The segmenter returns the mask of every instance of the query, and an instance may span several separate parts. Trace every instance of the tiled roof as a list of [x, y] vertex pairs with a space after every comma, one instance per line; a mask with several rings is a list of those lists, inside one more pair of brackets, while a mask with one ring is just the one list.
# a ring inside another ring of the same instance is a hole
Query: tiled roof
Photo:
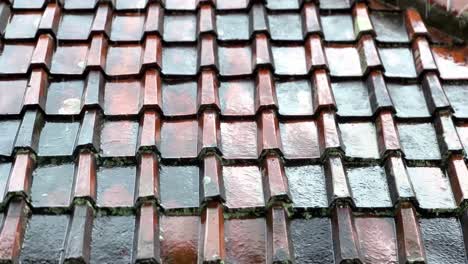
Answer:
[[146, 0], [67, 0], [55, 2], [32, 0], [0, 2], [1, 55], [0, 62], [0, 263], [221, 263], [467, 263], [468, 239], [468, 173], [465, 154], [468, 149], [468, 47], [454, 46], [451, 38], [426, 26], [415, 9], [399, 10], [374, 1], [330, 0], [315, 1], [287, 0], [167, 0], [163, 2]]

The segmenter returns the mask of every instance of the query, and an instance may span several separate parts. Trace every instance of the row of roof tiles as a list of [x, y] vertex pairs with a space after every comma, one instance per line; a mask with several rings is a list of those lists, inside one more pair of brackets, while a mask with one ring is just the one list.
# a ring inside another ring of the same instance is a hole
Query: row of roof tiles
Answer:
[[81, 153], [75, 163], [38, 164], [36, 169], [36, 163], [32, 156], [27, 154], [17, 154], [14, 163], [4, 162], [0, 164], [0, 204], [3, 209], [11, 198], [19, 194], [24, 195], [39, 212], [66, 212], [77, 199], [85, 198], [105, 211], [114, 208], [132, 209], [145, 200], [156, 200], [161, 207], [171, 213], [186, 210], [195, 214], [208, 201], [221, 198], [229, 211], [243, 213], [260, 212], [278, 199], [291, 203], [291, 212], [329, 212], [328, 208], [340, 199], [348, 199], [360, 212], [379, 209], [388, 214], [399, 200], [414, 200], [421, 212], [457, 212], [468, 201], [467, 170], [462, 157], [456, 154], [447, 161], [447, 167], [440, 167], [428, 164], [417, 167], [407, 166], [400, 156], [389, 157], [384, 165], [356, 164], [345, 162], [339, 157], [326, 158], [323, 165], [317, 164], [286, 164], [279, 158], [273, 155], [267, 156], [261, 165], [223, 164], [217, 157], [210, 155], [202, 159], [201, 165], [178, 165], [164, 164], [159, 166], [159, 161], [155, 155], [146, 153], [140, 156], [136, 165], [116, 165], [107, 163], [98, 167], [95, 155], [88, 153]]
[[[139, 0], [135, 1], [115, 0], [60, 0], [56, 2], [68, 10], [78, 10], [95, 9], [99, 3], [107, 3], [117, 10], [134, 10], [143, 9], [153, 2], [161, 3], [166, 10], [183, 11], [192, 11], [196, 9], [202, 4], [206, 3], [211, 4], [218, 10], [244, 10], [248, 8], [256, 2], [265, 2], [265, 6], [269, 9], [274, 10], [298, 10], [305, 1], [301, 0], [270, 0], [266, 1], [244, 0], [218, 0], [214, 1], [198, 0], [161, 0], [157, 1], [151, 0]], [[44, 0], [7, 0], [6, 2], [11, 4], [14, 9], [25, 10], [44, 9], [47, 3], [55, 1]], [[314, 2], [320, 2], [321, 9], [334, 10], [345, 10], [351, 8], [356, 0], [323, 0]], [[395, 10], [395, 7], [384, 5], [376, 1], [370, 1], [369, 5], [374, 8], [379, 9], [386, 9]]]
[[[267, 36], [262, 33], [256, 35], [251, 44], [241, 44], [226, 46], [216, 44], [215, 38], [211, 35], [206, 36], [199, 43], [198, 48], [194, 45], [163, 45], [158, 33], [146, 35], [143, 44], [109, 44], [105, 35], [107, 12], [103, 11], [100, 18], [93, 21], [95, 32], [92, 36], [91, 43], [61, 44], [57, 46], [50, 35], [42, 34], [35, 43], [5, 43], [0, 59], [1, 65], [0, 74], [26, 74], [31, 67], [41, 66], [53, 74], [62, 75], [81, 75], [87, 69], [100, 69], [109, 76], [135, 76], [141, 73], [143, 67], [160, 67], [163, 75], [178, 76], [195, 76], [200, 68], [211, 67], [219, 70], [221, 76], [243, 76], [252, 74], [257, 67], [268, 65], [275, 69], [274, 73], [278, 75], [306, 75], [312, 68], [330, 68], [331, 76], [342, 77], [359, 77], [368, 72], [370, 68], [378, 67], [385, 70], [385, 76], [392, 78], [416, 78], [422, 71], [439, 67], [442, 79], [468, 79], [464, 58], [465, 48], [451, 49], [440, 47], [431, 48], [427, 39], [419, 38], [414, 42], [412, 49], [415, 54], [414, 59], [411, 50], [405, 47], [377, 47], [373, 39], [369, 37], [360, 38], [358, 45], [323, 45], [320, 37], [316, 35], [308, 35], [304, 45], [298, 44], [289, 45], [279, 44], [271, 45]], [[355, 9], [354, 29], [361, 33], [370, 33], [374, 32], [366, 6], [357, 4]], [[309, 34], [321, 33], [315, 5], [311, 3], [304, 6], [305, 19], [304, 30]], [[407, 24], [412, 40], [419, 36], [430, 36], [425, 27], [420, 25], [421, 19], [417, 13], [408, 10], [407, 17]], [[52, 4], [40, 22], [45, 32], [53, 33], [58, 23], [58, 7]], [[213, 21], [209, 14], [200, 16], [200, 28], [205, 32], [211, 32], [214, 27]], [[8, 37], [8, 29], [12, 24], [12, 32], [19, 34], [24, 31], [15, 27], [15, 14], [7, 29], [5, 37]], [[280, 22], [278, 26], [272, 27], [300, 28], [300, 24], [292, 26], [287, 23]], [[175, 26], [183, 29], [195, 28], [196, 20], [186, 22], [192, 26]], [[131, 29], [137, 28], [127, 21], [122, 21], [124, 28]], [[180, 34], [182, 30], [170, 30], [168, 34]], [[236, 25], [227, 27], [237, 32], [241, 32]], [[345, 64], [341, 62], [340, 57], [350, 58]], [[18, 27], [28, 26], [19, 19]], [[183, 19], [177, 18], [175, 23], [185, 23]], [[287, 36], [293, 31], [287, 30]]]
[[318, 159], [327, 153], [328, 147], [326, 141], [334, 141], [333, 148], [343, 150], [350, 159], [368, 160], [385, 158], [386, 152], [396, 150], [403, 151], [407, 160], [445, 160], [448, 153], [455, 152], [462, 153], [468, 146], [467, 127], [465, 123], [454, 123], [450, 113], [444, 112], [436, 115], [433, 123], [429, 121], [394, 121], [391, 112], [385, 111], [376, 116], [376, 121], [340, 121], [336, 123], [336, 115], [332, 112], [322, 111], [317, 119], [299, 119], [279, 121], [275, 110], [262, 111], [257, 120], [231, 120], [219, 121], [219, 115], [214, 111], [206, 111], [201, 114], [199, 119], [162, 120], [156, 111], [146, 110], [140, 120], [103, 120], [97, 110], [86, 110], [81, 121], [59, 121], [52, 119], [44, 120], [42, 112], [29, 110], [24, 113], [23, 120], [11, 119], [0, 121], [2, 139], [0, 146], [0, 154], [4, 157], [9, 157], [14, 153], [22, 149], [31, 149], [41, 157], [63, 157], [72, 156], [77, 150], [90, 148], [101, 153], [101, 157], [126, 157], [132, 159], [136, 153], [150, 148], [158, 149], [164, 159], [194, 159], [207, 150], [214, 150], [228, 160], [250, 159], [255, 160], [272, 148], [281, 152], [287, 160], [299, 160]]
[[[338, 263], [349, 258], [366, 263], [380, 263], [384, 260], [393, 262], [422, 261], [429, 263], [448, 263], [465, 264], [466, 257], [463, 246], [463, 237], [462, 228], [466, 228], [468, 219], [466, 214], [460, 221], [456, 218], [417, 218], [414, 210], [411, 206], [405, 205], [397, 209], [396, 218], [382, 217], [354, 216], [348, 208], [335, 208], [331, 217], [313, 217], [305, 219], [293, 219], [289, 221], [283, 209], [275, 207], [269, 210], [265, 218], [234, 219], [224, 219], [222, 207], [210, 206], [203, 212], [201, 219], [195, 216], [168, 216], [159, 213], [151, 203], [144, 203], [136, 215], [118, 216], [97, 215], [88, 205], [77, 205], [71, 215], [39, 215], [33, 214], [25, 231], [22, 251], [14, 259], [26, 263], [34, 263], [44, 261], [64, 261], [69, 264], [79, 260], [85, 263], [130, 263], [134, 261], [141, 263], [155, 262], [160, 260], [164, 263], [195, 263], [199, 261], [218, 261], [223, 260], [229, 263], [272, 263], [276, 261], [289, 261], [317, 263]], [[28, 215], [27, 205], [23, 202], [14, 201], [11, 206], [4, 225], [16, 225], [20, 230], [27, 219]], [[14, 240], [13, 234], [2, 233], [2, 238], [10, 238]]]

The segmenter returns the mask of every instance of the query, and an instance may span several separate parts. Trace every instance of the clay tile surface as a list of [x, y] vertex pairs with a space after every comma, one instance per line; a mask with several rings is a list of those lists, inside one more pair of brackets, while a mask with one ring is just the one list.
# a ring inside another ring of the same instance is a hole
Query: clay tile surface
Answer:
[[[386, 263], [464, 264], [468, 258], [468, 45], [463, 41], [425, 23], [426, 15], [415, 9], [400, 8], [377, 0], [362, 1], [352, 0], [110, 0], [12, 0], [0, 2], [0, 263], [343, 263], [381, 264]], [[459, 13], [461, 1], [452, 1], [450, 7], [437, 0], [431, 1]]]

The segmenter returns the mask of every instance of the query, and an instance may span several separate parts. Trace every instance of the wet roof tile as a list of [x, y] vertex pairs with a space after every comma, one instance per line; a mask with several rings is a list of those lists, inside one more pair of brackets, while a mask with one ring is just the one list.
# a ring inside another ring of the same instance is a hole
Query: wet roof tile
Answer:
[[216, 24], [218, 36], [219, 40], [247, 40], [250, 38], [249, 21], [249, 17], [247, 14], [239, 13], [235, 13], [231, 14], [222, 14], [216, 16]]
[[36, 169], [33, 175], [33, 181], [31, 189], [32, 204], [36, 207], [41, 207], [45, 208], [50, 207], [68, 207], [70, 203], [70, 199], [74, 173], [74, 163], [67, 163], [65, 164], [44, 166]]
[[142, 38], [145, 19], [145, 15], [137, 14], [127, 13], [129, 14], [118, 15], [114, 16], [111, 27], [112, 29], [110, 39], [114, 41], [138, 41]]
[[166, 15], [164, 18], [164, 35], [163, 37], [165, 41], [171, 42], [196, 41], [196, 17], [193, 15]]
[[255, 115], [255, 89], [253, 81], [245, 80], [233, 80], [233, 81], [220, 82], [219, 92], [221, 111], [222, 115], [230, 116]]
[[305, 80], [297, 80], [293, 81], [276, 82], [276, 91], [278, 100], [279, 110], [278, 110], [281, 115], [289, 116], [312, 115], [313, 113], [313, 103], [312, 88], [309, 81]]
[[323, 30], [326, 41], [351, 41], [355, 39], [354, 32], [353, 21], [351, 15], [345, 15], [337, 14], [335, 15], [323, 15], [320, 17]]
[[313, 1], [293, 0], [219, 0], [111, 1], [83, 0], [43, 1], [19, 0], [0, 2], [0, 32], [4, 38], [0, 60], [0, 263], [294, 263], [465, 263], [467, 246], [468, 194], [466, 155], [468, 151], [467, 66], [465, 44], [424, 24], [426, 18], [413, 9], [399, 9], [378, 1], [330, 0]]
[[[62, 40], [86, 40], [89, 36], [94, 17], [94, 14], [92, 13], [85, 14], [65, 13], [62, 17], [58, 30], [57, 37]], [[78, 24], [81, 26], [73, 26]]]
[[271, 34], [271, 38], [274, 40], [303, 40], [302, 27], [302, 20], [300, 15], [296, 13], [286, 13], [284, 14], [275, 14], [268, 16], [268, 21]]
[[80, 113], [81, 109], [81, 101], [83, 93], [84, 87], [84, 82], [80, 81], [72, 80], [74, 81], [66, 81], [54, 82], [50, 83], [47, 93], [46, 109], [45, 110], [47, 114], [54, 115], [76, 115]]

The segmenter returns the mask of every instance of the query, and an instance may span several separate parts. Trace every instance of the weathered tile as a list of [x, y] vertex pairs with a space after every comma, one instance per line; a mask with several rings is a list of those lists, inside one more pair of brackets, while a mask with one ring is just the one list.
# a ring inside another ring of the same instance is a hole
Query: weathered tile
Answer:
[[247, 7], [249, 3], [249, 0], [217, 0], [216, 3], [216, 8], [220, 10], [240, 9], [248, 8]]
[[134, 157], [136, 150], [136, 146], [138, 134], [138, 122], [132, 121], [108, 121], [105, 122], [101, 131], [101, 144], [102, 156], [107, 157]]
[[463, 244], [463, 236], [459, 220], [455, 218], [424, 218], [420, 220], [420, 225], [425, 248], [427, 263], [431, 264], [440, 263], [445, 263], [462, 264], [466, 263], [467, 256]]
[[265, 218], [255, 218], [253, 219], [237, 219], [227, 220], [225, 223], [225, 232], [226, 262], [231, 263], [248, 263], [257, 264], [266, 262], [266, 252], [265, 250], [267, 241], [266, 240], [267, 236]]
[[34, 49], [34, 45], [30, 44], [4, 44], [2, 52], [0, 56], [0, 74], [18, 74], [18, 73], [22, 74], [26, 73], [29, 67], [31, 59]]
[[184, 14], [182, 15], [166, 15], [164, 18], [164, 30], [163, 39], [168, 42], [175, 42], [192, 41], [196, 41], [196, 28], [197, 24], [195, 15], [188, 15]]
[[100, 207], [132, 207], [134, 203], [134, 196], [136, 177], [136, 167], [101, 167], [97, 173], [97, 205]]
[[31, 39], [35, 38], [40, 21], [42, 16], [40, 12], [28, 12], [26, 13], [21, 13], [13, 14], [10, 19], [9, 23], [6, 28], [4, 37], [7, 39]]
[[50, 72], [54, 74], [73, 75], [80, 75], [84, 72], [86, 65], [86, 61], [88, 50], [88, 44], [75, 44], [71, 45], [62, 45], [57, 47], [52, 60], [51, 68]]
[[236, 209], [259, 208], [265, 206], [262, 184], [262, 176], [258, 167], [254, 166], [223, 166], [223, 175], [226, 192], [226, 206], [231, 209]]
[[412, 52], [407, 48], [379, 48], [379, 52], [383, 65], [385, 69], [384, 75], [387, 77], [400, 78], [416, 78], [417, 76]]
[[162, 207], [165, 209], [174, 209], [195, 208], [199, 208], [199, 169], [195, 166], [161, 166], [160, 173], [161, 203]]
[[139, 113], [141, 105], [141, 96], [143, 92], [141, 82], [137, 80], [118, 80], [116, 81], [108, 82], [105, 84], [104, 97], [104, 111], [105, 115], [135, 115]]
[[220, 74], [225, 76], [248, 75], [252, 73], [252, 52], [250, 46], [242, 45], [233, 45], [235, 46], [223, 47], [218, 47], [218, 53], [220, 68]]
[[440, 74], [441, 78], [446, 79], [455, 79], [453, 80], [462, 79], [468, 79], [468, 69], [466, 60], [467, 52], [466, 48], [457, 48], [433, 47], [432, 49], [434, 58], [438, 67]]
[[59, 263], [61, 257], [63, 245], [66, 235], [69, 218], [67, 215], [33, 215], [30, 220], [24, 236], [23, 246], [21, 250], [20, 261], [22, 263]]
[[254, 100], [255, 94], [255, 89], [253, 81], [247, 80], [236, 80], [234, 81], [229, 81], [221, 82], [219, 89], [219, 94], [221, 110], [221, 115], [232, 116], [255, 115], [255, 104]]
[[268, 16], [268, 21], [272, 40], [294, 40], [303, 41], [302, 22], [301, 16], [297, 13], [283, 13], [279, 14], [272, 14]]
[[140, 9], [144, 9], [146, 6], [149, 0], [137, 0], [133, 1], [119, 0], [115, 0], [115, 8], [118, 10], [125, 10]]
[[41, 134], [39, 141], [39, 156], [67, 156], [72, 155], [74, 150], [76, 137], [79, 129], [79, 122], [46, 122], [42, 129]]
[[347, 174], [353, 197], [357, 207], [371, 208], [388, 207], [392, 207], [392, 202], [390, 197], [389, 190], [387, 183], [387, 178], [384, 169], [379, 166], [369, 166], [365, 167], [349, 167], [347, 170]]
[[161, 259], [163, 263], [169, 263], [173, 264], [178, 263], [197, 263], [200, 219], [198, 216], [162, 216], [160, 220]]
[[440, 150], [438, 144], [436, 133], [434, 127], [431, 123], [398, 123], [397, 126], [400, 138], [400, 141], [406, 158], [412, 160], [436, 160], [441, 158]]
[[299, 9], [302, 2], [301, 0], [268, 0], [267, 3], [266, 7], [269, 9], [274, 10], [286, 10]]
[[31, 190], [31, 196], [33, 207], [67, 207], [70, 205], [71, 189], [73, 184], [74, 172], [74, 164], [70, 163], [65, 164], [41, 166], [36, 169], [33, 174], [33, 180]]
[[219, 40], [225, 40], [223, 41], [232, 40], [248, 40], [250, 37], [250, 30], [249, 25], [250, 27], [249, 15], [242, 13], [230, 13], [228, 14], [221, 14], [216, 16], [216, 27]]
[[285, 169], [288, 180], [289, 189], [291, 193], [293, 203], [293, 207], [300, 208], [327, 208], [328, 206], [327, 194], [324, 171], [321, 165], [310, 165], [306, 166], [287, 166]]
[[165, 8], [168, 10], [195, 10], [196, 6], [198, 2], [197, 0], [165, 0]]
[[393, 103], [397, 111], [397, 116], [401, 118], [431, 117], [429, 111], [421, 86], [414, 84], [402, 84], [388, 83], [387, 88], [390, 95]]
[[304, 159], [319, 158], [320, 154], [317, 125], [315, 121], [301, 121], [292, 121], [284, 122], [280, 123], [281, 140], [283, 147], [283, 151], [285, 158], [290, 159]]
[[346, 9], [351, 8], [351, 7], [354, 2], [354, 0], [321, 0], [320, 3], [320, 8], [323, 9]]
[[454, 111], [455, 111], [454, 116], [458, 118], [468, 118], [468, 85], [462, 85], [446, 84], [445, 86], [444, 84], [444, 89], [445, 93], [449, 100], [450, 104]]
[[[353, 46], [334, 46], [330, 47], [326, 47], [325, 50], [330, 70], [330, 74], [333, 76], [343, 77], [360, 76], [362, 75], [363, 71], [361, 67], [360, 57], [357, 49]], [[343, 61], [343, 58], [347, 58], [347, 60]]]
[[367, 122], [350, 122], [346, 123], [340, 123], [339, 128], [341, 132], [342, 139], [345, 147], [346, 156], [353, 158], [363, 158], [378, 159], [379, 155], [376, 129], [373, 123]]
[[4, 115], [15, 114], [19, 114], [22, 108], [24, 95], [26, 91], [27, 85], [27, 80], [23, 79], [18, 79], [16, 80], [8, 80], [0, 81], [0, 114]]
[[12, 154], [13, 148], [20, 124], [20, 120], [2, 120], [4, 121], [0, 121], [0, 156], [9, 156]]
[[46, 109], [45, 110], [48, 115], [76, 115], [80, 113], [81, 109], [81, 101], [84, 89], [84, 82], [80, 81], [70, 80], [72, 81], [67, 81], [53, 82], [49, 85], [47, 93]]
[[172, 46], [163, 48], [162, 63], [162, 70], [163, 74], [170, 75], [195, 75], [197, 71], [196, 67], [197, 65], [197, 48], [190, 46]]
[[338, 110], [337, 114], [341, 116], [372, 116], [372, 111], [369, 99], [370, 97], [368, 89], [365, 83], [361, 81], [347, 81], [345, 82], [332, 82], [331, 84], [333, 91], [334, 98], [335, 98]]
[[15, 1], [11, 1], [13, 4], [13, 8], [18, 9], [39, 9], [43, 8], [46, 2], [46, 0], [17, 0]]
[[370, 15], [376, 34], [376, 39], [380, 42], [390, 42], [388, 43], [397, 42], [409, 42], [408, 34], [406, 30], [405, 22], [401, 13], [385, 12], [373, 11]]
[[273, 46], [272, 49], [273, 56], [275, 68], [275, 73], [279, 75], [303, 75], [307, 74], [307, 71], [305, 57], [305, 52], [304, 47], [300, 46]]
[[432, 167], [408, 167], [407, 169], [420, 207], [424, 209], [452, 209], [456, 207], [453, 195], [448, 178], [440, 168]]
[[93, 226], [92, 237], [90, 260], [90, 263], [108, 263], [123, 264], [132, 262], [132, 257], [134, 241], [135, 217], [133, 216], [100, 216], [95, 218]]
[[172, 158], [176, 159], [185, 158], [195, 158], [198, 154], [197, 144], [198, 140], [198, 125], [196, 120], [182, 120], [178, 121], [169, 121], [163, 122], [161, 132], [161, 145], [160, 150], [163, 158]]
[[221, 134], [222, 152], [225, 158], [230, 159], [255, 159], [258, 157], [257, 148], [257, 127], [255, 122], [251, 121], [226, 121], [221, 123]]
[[162, 93], [163, 111], [166, 116], [175, 116], [192, 115], [196, 114], [197, 110], [197, 82], [179, 82], [177, 83], [164, 83], [162, 87]]
[[130, 45], [121, 45], [109, 47], [107, 55], [106, 66], [105, 70], [107, 74], [112, 76], [125, 75], [135, 75], [139, 73], [141, 68], [142, 57], [143, 51], [141, 46], [136, 44]]
[[111, 30], [110, 39], [113, 41], [138, 41], [142, 39], [143, 33], [143, 29], [145, 21], [145, 15], [138, 13], [126, 13], [126, 14], [114, 16], [112, 23]]
[[314, 111], [313, 105], [313, 101], [312, 88], [310, 82], [306, 80], [295, 80], [293, 81], [276, 82], [276, 93], [278, 101], [279, 109], [279, 114], [287, 116], [294, 116], [313, 115]]
[[331, 223], [329, 218], [313, 218], [309, 219], [295, 219], [290, 222], [291, 238], [293, 245], [295, 258], [297, 263], [324, 264], [331, 264], [335, 263]]
[[98, 0], [65, 0], [64, 3], [64, 9], [93, 9], [96, 5], [98, 2]]
[[335, 14], [331, 15], [321, 15], [320, 17], [325, 39], [327, 41], [353, 41], [355, 38], [353, 23], [352, 16], [349, 14]]
[[398, 252], [396, 230], [393, 218], [367, 217], [356, 217], [355, 220], [356, 231], [360, 242], [360, 250], [363, 259], [363, 263], [398, 263]]
[[[5, 195], [7, 191], [7, 186], [10, 174], [10, 171], [12, 167], [12, 163], [8, 162], [4, 162], [0, 163], [0, 204], [3, 204]], [[1, 224], [3, 224], [3, 218], [2, 221], [0, 221]]]
[[57, 34], [57, 38], [61, 40], [87, 40], [89, 36], [94, 17], [95, 16], [91, 13], [80, 14], [70, 13], [63, 14], [59, 25]]

